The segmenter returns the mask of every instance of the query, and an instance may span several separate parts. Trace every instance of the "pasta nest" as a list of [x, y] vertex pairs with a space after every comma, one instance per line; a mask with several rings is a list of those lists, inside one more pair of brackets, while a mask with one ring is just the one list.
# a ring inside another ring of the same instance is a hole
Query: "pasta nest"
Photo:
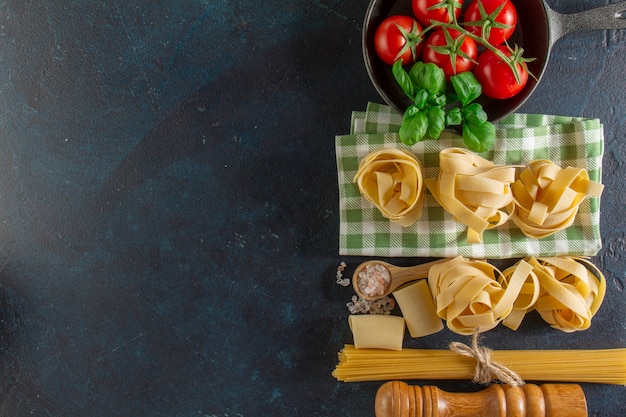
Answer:
[[600, 270], [585, 258], [553, 257], [545, 258], [531, 258], [527, 261], [532, 265], [539, 281], [541, 292], [533, 307], [541, 316], [552, 327], [568, 333], [581, 330], [585, 330], [590, 327], [592, 317], [595, 315], [603, 301], [606, 289], [605, 277]]
[[446, 321], [448, 328], [453, 332], [464, 335], [468, 335], [489, 330], [495, 327], [510, 315], [514, 308], [516, 300], [526, 282], [532, 268], [528, 265], [508, 279], [494, 266], [486, 262], [466, 259], [462, 257], [457, 257], [446, 262], [433, 265], [429, 271], [428, 282], [435, 303], [438, 316]]
[[515, 166], [499, 166], [463, 148], [449, 148], [440, 152], [440, 172], [438, 178], [430, 178], [426, 180], [426, 186], [438, 203], [458, 221], [468, 227], [467, 234], [467, 243], [481, 243], [483, 239], [483, 231], [497, 227], [507, 222], [514, 210], [513, 198], [510, 186], [515, 180]]
[[424, 185], [423, 180], [423, 168], [415, 155], [401, 149], [385, 148], [368, 154], [360, 163], [354, 179], [365, 199], [374, 204], [380, 211], [384, 217], [405, 227], [414, 224], [421, 215]]
[[549, 160], [534, 160], [520, 174], [518, 178], [512, 186], [513, 198], [516, 209], [511, 219], [522, 231], [526, 236], [534, 238], [542, 238], [553, 234], [569, 226], [573, 223], [582, 200], [588, 195], [599, 197], [603, 189], [603, 185], [590, 180], [586, 170], [572, 167], [561, 168]]

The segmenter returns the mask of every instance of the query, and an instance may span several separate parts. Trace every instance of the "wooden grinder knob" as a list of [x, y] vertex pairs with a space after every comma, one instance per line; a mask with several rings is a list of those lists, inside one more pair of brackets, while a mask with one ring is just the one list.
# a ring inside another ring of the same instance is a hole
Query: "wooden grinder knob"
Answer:
[[587, 417], [587, 407], [584, 393], [579, 384], [544, 384], [540, 386], [529, 384], [519, 387], [496, 384], [477, 393], [450, 393], [433, 386], [411, 386], [401, 381], [390, 381], [380, 387], [376, 396], [375, 407], [376, 417]]

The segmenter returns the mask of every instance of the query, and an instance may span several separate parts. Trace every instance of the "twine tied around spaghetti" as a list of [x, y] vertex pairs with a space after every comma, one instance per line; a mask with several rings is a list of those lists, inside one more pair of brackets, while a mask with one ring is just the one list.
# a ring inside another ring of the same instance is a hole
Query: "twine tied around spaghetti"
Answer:
[[491, 354], [492, 350], [488, 348], [479, 346], [478, 342], [480, 331], [475, 331], [472, 337], [472, 343], [471, 347], [459, 342], [452, 342], [449, 346], [450, 350], [463, 356], [475, 358], [476, 365], [472, 382], [482, 384], [487, 384], [496, 378], [502, 382], [516, 387], [525, 385], [525, 381], [513, 371], [503, 365], [491, 360]]

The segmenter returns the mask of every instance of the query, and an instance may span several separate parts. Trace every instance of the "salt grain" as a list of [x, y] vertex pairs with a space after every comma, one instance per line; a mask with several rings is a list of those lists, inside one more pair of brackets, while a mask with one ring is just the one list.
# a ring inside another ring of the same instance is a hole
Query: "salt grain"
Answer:
[[350, 283], [350, 279], [348, 278], [343, 278], [343, 272], [347, 266], [345, 262], [341, 262], [338, 267], [337, 269], [336, 278], [336, 283], [342, 286], [346, 287], [351, 284]]
[[358, 280], [357, 285], [362, 294], [369, 296], [383, 296], [389, 288], [391, 279], [390, 271], [382, 264], [367, 264], [358, 274]]
[[352, 297], [352, 301], [346, 304], [347, 307], [351, 314], [360, 314], [358, 313], [368, 314], [389, 315], [395, 307], [395, 300], [390, 297], [386, 297], [373, 301], [369, 301], [355, 295]]

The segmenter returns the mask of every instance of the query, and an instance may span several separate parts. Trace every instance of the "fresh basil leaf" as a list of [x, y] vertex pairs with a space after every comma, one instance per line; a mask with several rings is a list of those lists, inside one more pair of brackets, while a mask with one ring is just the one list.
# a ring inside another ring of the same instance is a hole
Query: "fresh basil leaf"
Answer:
[[445, 107], [447, 103], [447, 98], [445, 94], [440, 94], [438, 95], [430, 95], [429, 100], [429, 102], [436, 106]]
[[446, 82], [445, 75], [442, 69], [433, 63], [425, 63], [422, 68], [422, 69], [416, 76], [416, 84], [426, 89], [430, 94], [437, 95], [444, 93], [446, 86]]
[[469, 150], [479, 153], [487, 151], [492, 148], [495, 141], [495, 126], [491, 122], [477, 123], [467, 122], [463, 123], [462, 132], [463, 141]]
[[446, 85], [445, 76], [442, 69], [432, 63], [426, 63], [419, 61], [414, 64], [409, 72], [409, 76], [415, 86], [425, 88], [430, 94], [437, 95], [443, 93]]
[[399, 131], [400, 140], [407, 145], [413, 145], [423, 139], [428, 129], [429, 124], [427, 115], [422, 111], [416, 109], [417, 111], [407, 109], [404, 115], [402, 124]]
[[475, 124], [480, 124], [488, 121], [488, 116], [479, 103], [472, 103], [462, 108], [462, 116], [464, 122], [469, 122]]
[[446, 115], [446, 124], [451, 126], [455, 125], [459, 125], [462, 124], [462, 120], [461, 110], [459, 107], [455, 107], [450, 110]]
[[475, 77], [472, 72], [464, 72], [453, 76], [449, 78], [462, 106], [466, 106], [482, 94], [482, 87]]
[[397, 60], [392, 67], [392, 73], [396, 81], [402, 90], [406, 95], [412, 99], [414, 98], [414, 89], [413, 84], [407, 72], [403, 68], [401, 60]]
[[427, 107], [428, 100], [429, 98], [429, 94], [427, 90], [418, 87], [418, 89], [416, 93], [415, 94], [414, 102], [417, 107], [421, 109], [423, 109]]
[[422, 87], [421, 80], [421, 75], [424, 70], [424, 67], [425, 63], [421, 61], [416, 61], [411, 68], [408, 73], [410, 79], [414, 85], [415, 86]]
[[427, 135], [431, 138], [438, 139], [441, 134], [445, 128], [446, 118], [445, 111], [440, 107], [434, 106], [427, 109], [428, 124]]
[[415, 105], [411, 105], [406, 109], [404, 114], [403, 115], [403, 120], [407, 118], [413, 117], [421, 110]]

